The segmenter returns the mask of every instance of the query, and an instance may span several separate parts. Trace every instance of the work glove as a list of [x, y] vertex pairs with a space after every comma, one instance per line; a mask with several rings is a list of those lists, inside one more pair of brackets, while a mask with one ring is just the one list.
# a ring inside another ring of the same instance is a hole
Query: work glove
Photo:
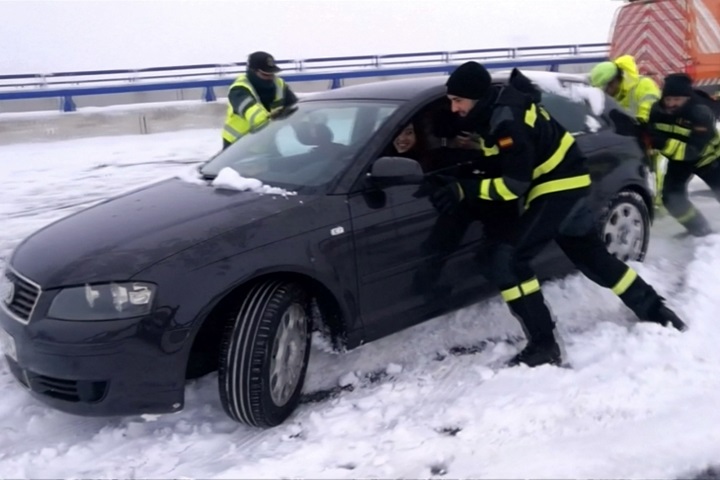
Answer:
[[416, 197], [427, 196], [434, 207], [442, 214], [450, 214], [456, 211], [459, 206], [467, 197], [466, 192], [471, 191], [477, 186], [477, 182], [473, 180], [460, 180], [454, 177], [442, 175], [433, 175], [428, 178], [415, 195]]

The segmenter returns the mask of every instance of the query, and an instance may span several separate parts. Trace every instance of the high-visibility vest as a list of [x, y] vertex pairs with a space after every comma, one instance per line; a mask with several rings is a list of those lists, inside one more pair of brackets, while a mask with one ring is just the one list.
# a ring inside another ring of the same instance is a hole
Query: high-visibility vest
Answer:
[[[640, 116], [641, 121], [648, 122], [650, 109], [653, 104], [660, 99], [660, 93], [655, 84], [649, 77], [641, 76], [638, 82], [629, 89], [626, 97], [627, 101], [621, 103], [627, 103], [626, 107], [631, 116], [637, 118]], [[642, 85], [641, 91], [637, 91]], [[643, 106], [647, 108], [642, 109]], [[643, 110], [641, 115], [641, 109]]]
[[276, 90], [274, 99], [269, 110], [264, 107], [258, 94], [245, 74], [242, 74], [231, 84], [230, 91], [234, 88], [244, 88], [248, 90], [250, 95], [243, 100], [238, 107], [236, 115], [232, 105], [228, 105], [225, 124], [222, 133], [222, 138], [230, 143], [233, 143], [243, 136], [258, 130], [266, 124], [269, 120], [271, 110], [282, 107], [284, 100], [285, 82], [279, 77], [275, 77], [274, 81]]

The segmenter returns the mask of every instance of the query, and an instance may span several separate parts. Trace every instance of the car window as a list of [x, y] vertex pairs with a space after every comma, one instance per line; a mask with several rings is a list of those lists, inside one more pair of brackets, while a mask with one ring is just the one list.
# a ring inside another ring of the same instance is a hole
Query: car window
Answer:
[[589, 107], [583, 102], [576, 101], [555, 93], [543, 92], [541, 103], [553, 117], [567, 130], [571, 133], [585, 132], [589, 130], [587, 123], [587, 117], [591, 115]]
[[[309, 116], [310, 121], [319, 124], [324, 124], [332, 133], [332, 142], [346, 146], [350, 145], [350, 137], [354, 123], [356, 110], [353, 106], [344, 108], [336, 108], [321, 112], [317, 112]], [[280, 128], [276, 134], [275, 141], [278, 151], [282, 156], [287, 157], [307, 153], [313, 149], [315, 145], [308, 145], [301, 142], [296, 133], [294, 124], [287, 124]]]
[[257, 179], [268, 185], [300, 191], [305, 187], [318, 187], [331, 181], [346, 169], [372, 136], [399, 106], [398, 102], [333, 100], [329, 101], [307, 101], [298, 103], [297, 110], [285, 118], [272, 121], [259, 131], [242, 137], [203, 166], [200, 172], [207, 178], [213, 178], [225, 167], [233, 168], [243, 177]]

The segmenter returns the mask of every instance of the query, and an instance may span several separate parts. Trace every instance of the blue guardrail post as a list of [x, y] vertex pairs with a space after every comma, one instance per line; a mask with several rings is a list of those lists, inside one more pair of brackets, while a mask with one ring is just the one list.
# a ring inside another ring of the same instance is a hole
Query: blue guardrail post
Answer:
[[72, 98], [72, 96], [68, 95], [66, 95], [62, 98], [61, 103], [61, 111], [66, 112], [72, 112], [76, 111], [76, 106]]

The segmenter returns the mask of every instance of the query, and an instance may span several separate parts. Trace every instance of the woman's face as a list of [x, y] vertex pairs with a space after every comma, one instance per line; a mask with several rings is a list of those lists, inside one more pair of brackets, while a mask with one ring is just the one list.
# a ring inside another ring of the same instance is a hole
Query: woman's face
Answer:
[[416, 136], [413, 124], [410, 124], [403, 129], [403, 130], [395, 139], [393, 143], [394, 146], [399, 153], [404, 153], [408, 151], [414, 147], [416, 142]]

